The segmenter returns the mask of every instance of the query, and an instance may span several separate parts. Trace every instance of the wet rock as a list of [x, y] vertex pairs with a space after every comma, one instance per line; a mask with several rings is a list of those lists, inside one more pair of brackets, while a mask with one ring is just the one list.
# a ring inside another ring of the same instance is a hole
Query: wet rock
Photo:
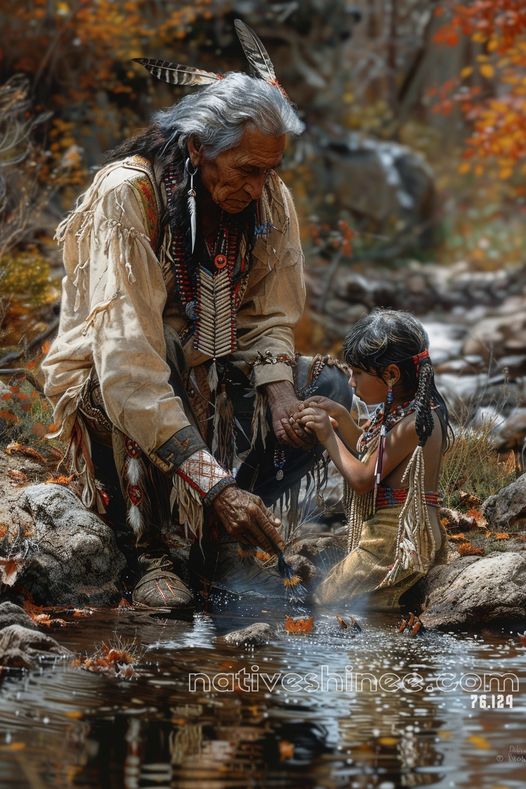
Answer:
[[36, 630], [37, 626], [23, 608], [9, 601], [6, 601], [0, 604], [0, 629], [4, 628], [11, 625], [19, 625], [23, 627]]
[[517, 552], [504, 553], [496, 552], [482, 558], [474, 557], [461, 558], [447, 565], [440, 565], [431, 569], [425, 582], [425, 596], [424, 611], [419, 618], [426, 627], [447, 628], [461, 626], [479, 626], [485, 624], [518, 621], [524, 622], [526, 615], [526, 558]]
[[233, 631], [218, 639], [219, 642], [238, 647], [255, 646], [262, 646], [267, 644], [275, 635], [273, 628], [267, 623], [255, 623], [239, 630]]
[[524, 301], [520, 300], [518, 304], [515, 298], [512, 303], [508, 302], [498, 311], [502, 314], [488, 317], [478, 323], [470, 332], [464, 344], [463, 349], [463, 354], [479, 354], [488, 360], [494, 356], [500, 357], [508, 355], [515, 355], [519, 353], [526, 353], [526, 312], [524, 308]]
[[314, 564], [305, 556], [297, 554], [286, 555], [287, 562], [293, 573], [299, 576], [303, 584], [309, 583], [317, 574], [317, 570]]
[[54, 639], [48, 635], [19, 625], [11, 625], [0, 630], [0, 664], [6, 666], [28, 668], [32, 666], [40, 656], [66, 656], [72, 654], [69, 650], [62, 646]]
[[526, 354], [517, 354], [513, 355], [505, 356], [498, 361], [498, 369], [504, 374], [510, 377], [514, 376], [518, 376], [526, 374]]
[[524, 474], [512, 483], [501, 490], [495, 495], [488, 498], [482, 505], [482, 511], [487, 521], [490, 528], [496, 531], [506, 531], [512, 527], [526, 523], [526, 474]]
[[316, 537], [306, 537], [295, 542], [292, 547], [293, 553], [306, 557], [316, 568], [320, 568], [325, 574], [331, 567], [343, 558], [346, 553], [347, 547], [347, 534], [329, 534]]
[[461, 375], [472, 375], [473, 373], [477, 373], [483, 370], [485, 365], [481, 356], [471, 356], [467, 358], [452, 359], [437, 365], [435, 369], [438, 374], [450, 373], [458, 376]]
[[41, 484], [26, 488], [21, 498], [21, 507], [30, 513], [34, 521], [33, 544], [37, 547], [31, 553], [23, 572], [20, 583], [31, 596], [35, 603], [45, 605], [112, 605], [120, 599], [121, 595], [117, 585], [120, 573], [125, 568], [125, 560], [118, 549], [112, 529], [95, 514], [87, 510], [73, 493], [61, 485]]
[[494, 429], [494, 445], [498, 451], [503, 451], [522, 448], [526, 437], [526, 408], [517, 408], [500, 424]]

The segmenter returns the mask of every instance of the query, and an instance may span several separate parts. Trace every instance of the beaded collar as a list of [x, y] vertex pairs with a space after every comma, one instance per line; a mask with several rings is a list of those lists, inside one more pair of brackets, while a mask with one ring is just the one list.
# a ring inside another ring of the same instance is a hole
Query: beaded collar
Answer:
[[380, 433], [381, 428], [384, 423], [388, 432], [405, 417], [415, 412], [416, 408], [415, 399], [395, 405], [393, 405], [384, 420], [385, 407], [384, 403], [380, 404], [375, 411], [370, 421], [366, 424], [363, 432], [357, 442], [357, 451], [362, 456], [367, 450], [370, 444]]
[[[170, 164], [164, 171], [162, 178], [166, 190], [168, 218], [171, 236], [169, 248], [169, 255], [174, 277], [174, 296], [183, 308], [189, 323], [181, 337], [183, 344], [193, 334], [195, 348], [214, 359], [232, 353], [237, 346], [236, 329], [236, 313], [240, 306], [247, 282], [250, 268], [251, 258], [247, 236], [250, 232], [250, 221], [243, 230], [234, 216], [222, 213], [216, 242], [199, 238], [193, 256], [188, 248], [186, 228], [177, 219], [177, 168]], [[269, 232], [271, 228], [261, 220], [258, 203], [255, 218], [254, 238], [258, 238]]]

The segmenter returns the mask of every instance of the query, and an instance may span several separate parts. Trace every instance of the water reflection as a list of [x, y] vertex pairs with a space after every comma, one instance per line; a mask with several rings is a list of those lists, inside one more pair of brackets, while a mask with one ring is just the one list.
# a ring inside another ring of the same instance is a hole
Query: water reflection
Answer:
[[[23, 676], [5, 676], [0, 697], [0, 787], [123, 787], [133, 789], [160, 787], [233, 787], [237, 786], [356, 787], [440, 786], [523, 787], [526, 761], [526, 739], [523, 733], [524, 697], [513, 692], [514, 709], [481, 709], [472, 703], [472, 695], [457, 687], [447, 692], [437, 689], [437, 680], [446, 673], [456, 677], [490, 671], [513, 672], [523, 679], [526, 653], [509, 635], [427, 634], [413, 639], [397, 632], [395, 617], [375, 615], [362, 620], [362, 634], [340, 629], [332, 616], [318, 616], [313, 634], [293, 637], [283, 632], [281, 612], [273, 612], [278, 635], [273, 645], [245, 652], [214, 643], [215, 636], [253, 621], [271, 621], [271, 612], [234, 609], [214, 614], [198, 614], [190, 623], [136, 612], [102, 612], [57, 634], [64, 644], [77, 652], [92, 651], [94, 645], [117, 635], [140, 644], [143, 657], [137, 680], [125, 681], [85, 672], [60, 662]], [[188, 691], [191, 671], [203, 679], [193, 692]], [[213, 682], [219, 676], [231, 678], [224, 692]], [[401, 689], [390, 686], [391, 675], [405, 678]], [[524, 760], [513, 759], [524, 745]]]

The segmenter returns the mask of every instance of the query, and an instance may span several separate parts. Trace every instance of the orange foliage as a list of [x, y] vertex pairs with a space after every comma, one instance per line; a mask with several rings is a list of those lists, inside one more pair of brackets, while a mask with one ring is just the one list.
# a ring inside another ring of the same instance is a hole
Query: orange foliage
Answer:
[[313, 617], [297, 617], [285, 616], [284, 627], [287, 633], [294, 634], [303, 634], [312, 632], [313, 628]]
[[446, 20], [435, 36], [435, 42], [447, 46], [455, 46], [463, 35], [482, 46], [473, 64], [463, 69], [457, 79], [451, 80], [434, 92], [438, 99], [435, 109], [446, 114], [458, 105], [471, 129], [464, 152], [464, 161], [460, 166], [460, 171], [480, 175], [490, 168], [503, 180], [511, 179], [519, 167], [521, 176], [526, 173], [526, 84], [524, 73], [526, 66], [526, 5], [523, 0], [477, 0], [471, 3], [443, 2], [435, 13]]
[[458, 547], [459, 554], [462, 556], [481, 556], [485, 555], [484, 549], [474, 545], [468, 541], [461, 543]]

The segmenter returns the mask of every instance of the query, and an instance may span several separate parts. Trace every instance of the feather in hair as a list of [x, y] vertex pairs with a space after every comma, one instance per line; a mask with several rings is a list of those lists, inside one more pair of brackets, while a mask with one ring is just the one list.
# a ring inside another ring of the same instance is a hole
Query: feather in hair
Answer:
[[271, 60], [262, 42], [255, 32], [240, 19], [234, 21], [235, 30], [247, 60], [258, 76], [267, 81], [276, 82], [276, 74]]
[[172, 63], [168, 61], [148, 58], [134, 58], [133, 61], [138, 63], [144, 67], [155, 77], [170, 84], [189, 86], [211, 84], [222, 78], [221, 75], [186, 65]]

